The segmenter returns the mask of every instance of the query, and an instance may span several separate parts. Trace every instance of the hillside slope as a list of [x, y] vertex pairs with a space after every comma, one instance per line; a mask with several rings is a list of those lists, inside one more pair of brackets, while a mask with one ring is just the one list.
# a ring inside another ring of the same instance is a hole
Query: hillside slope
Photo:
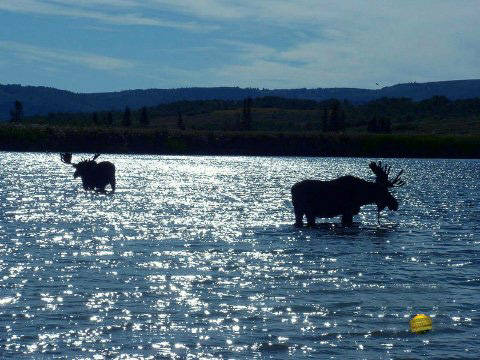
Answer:
[[354, 103], [362, 103], [384, 97], [406, 97], [417, 101], [429, 98], [436, 95], [447, 96], [450, 100], [480, 97], [480, 80], [455, 80], [437, 82], [400, 84], [376, 90], [348, 88], [287, 89], [259, 89], [231, 87], [193, 88], [165, 89], [130, 90], [116, 92], [100, 93], [78, 93], [52, 88], [15, 85], [0, 85], [0, 120], [7, 120], [15, 99], [21, 101], [24, 107], [24, 115], [42, 115], [59, 112], [89, 112], [105, 110], [120, 110], [128, 106], [133, 109], [137, 109], [143, 106], [150, 106], [182, 100], [206, 100], [210, 99], [237, 100], [249, 97], [278, 96], [287, 98], [308, 99], [319, 101], [334, 98], [342, 100], [348, 100]]

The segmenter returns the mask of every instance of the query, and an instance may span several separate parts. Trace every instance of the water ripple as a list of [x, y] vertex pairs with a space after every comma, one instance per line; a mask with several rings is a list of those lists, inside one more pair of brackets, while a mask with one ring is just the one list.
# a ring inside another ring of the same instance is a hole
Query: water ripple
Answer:
[[[240, 358], [366, 358], [475, 357], [480, 325], [477, 314], [480, 211], [479, 161], [473, 160], [387, 160], [396, 168], [404, 168], [407, 185], [395, 191], [401, 206], [397, 213], [383, 213], [381, 227], [377, 226], [375, 208], [366, 205], [351, 228], [340, 227], [339, 218], [321, 222], [317, 228], [294, 229], [290, 192], [291, 184], [305, 178], [332, 178], [347, 173], [372, 179], [367, 159], [327, 158], [194, 157], [101, 155], [116, 164], [118, 189], [114, 196], [84, 193], [79, 182], [72, 179], [72, 169], [60, 162], [57, 154], [3, 153], [0, 162], [0, 352], [3, 358], [125, 359]], [[408, 320], [418, 312], [432, 316], [435, 330], [421, 336], [408, 333]]]

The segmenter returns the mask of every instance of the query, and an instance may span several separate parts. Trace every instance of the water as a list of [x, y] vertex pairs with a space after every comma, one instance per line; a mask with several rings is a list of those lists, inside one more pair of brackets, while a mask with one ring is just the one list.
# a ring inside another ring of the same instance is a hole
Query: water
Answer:
[[[400, 203], [399, 212], [383, 212], [381, 227], [377, 226], [375, 207], [365, 206], [351, 229], [339, 227], [339, 218], [323, 220], [317, 229], [296, 229], [290, 199], [290, 185], [304, 178], [331, 178], [348, 173], [370, 179], [369, 159], [333, 158], [194, 157], [102, 155], [116, 164], [118, 189], [114, 195], [84, 194], [79, 181], [72, 178], [72, 168], [60, 162], [59, 154], [0, 153], [0, 354], [2, 359], [102, 359], [339, 358], [478, 358], [480, 321], [478, 304], [480, 281], [479, 269], [480, 189], [480, 160], [387, 160], [396, 169], [404, 168], [407, 185], [394, 191]], [[408, 332], [409, 319], [419, 312], [433, 317], [433, 331], [420, 336]]]

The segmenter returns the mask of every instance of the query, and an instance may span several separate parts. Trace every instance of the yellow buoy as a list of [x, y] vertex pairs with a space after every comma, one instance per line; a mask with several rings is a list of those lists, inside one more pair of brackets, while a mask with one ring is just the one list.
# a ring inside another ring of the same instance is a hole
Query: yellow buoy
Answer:
[[411, 332], [418, 333], [420, 333], [428, 331], [432, 329], [432, 320], [429, 316], [422, 314], [417, 314], [417, 315], [413, 317], [410, 321], [410, 328]]

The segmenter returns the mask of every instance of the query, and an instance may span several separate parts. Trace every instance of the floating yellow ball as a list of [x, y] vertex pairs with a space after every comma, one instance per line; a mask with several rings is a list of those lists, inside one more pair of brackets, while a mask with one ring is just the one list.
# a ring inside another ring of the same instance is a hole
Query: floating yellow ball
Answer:
[[428, 331], [432, 329], [432, 320], [429, 316], [422, 314], [417, 314], [417, 315], [413, 317], [410, 321], [410, 328], [411, 332], [418, 333], [420, 333]]

